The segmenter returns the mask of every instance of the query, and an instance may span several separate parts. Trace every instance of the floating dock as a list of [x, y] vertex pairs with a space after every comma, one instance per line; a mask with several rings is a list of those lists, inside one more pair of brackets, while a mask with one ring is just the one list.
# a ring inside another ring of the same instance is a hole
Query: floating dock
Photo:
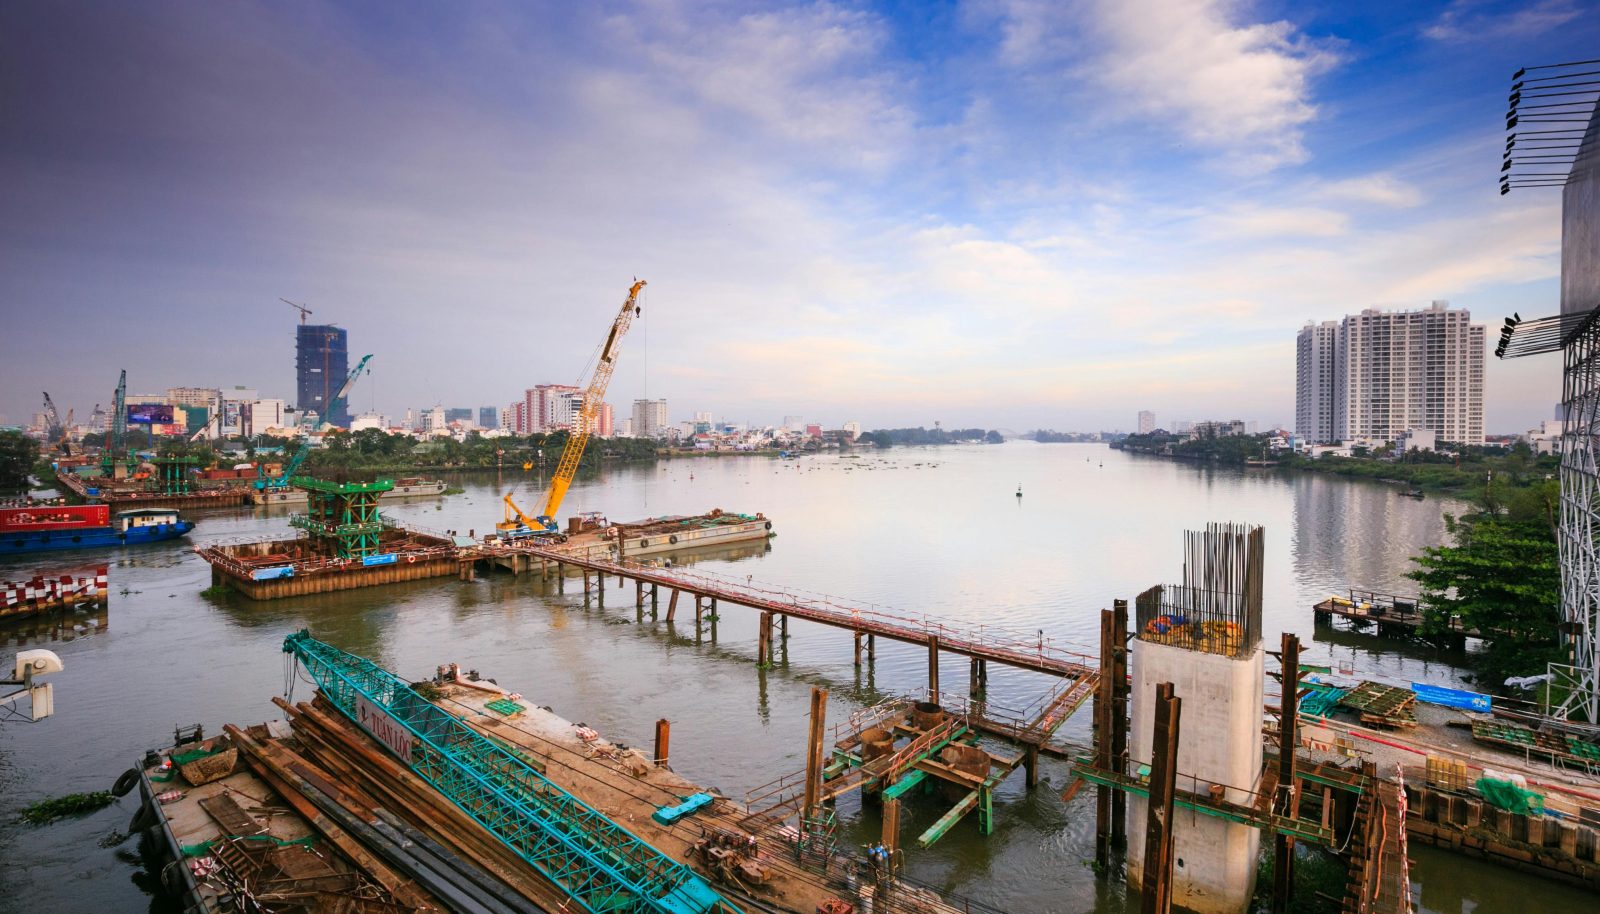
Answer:
[[1378, 636], [1422, 640], [1442, 640], [1458, 648], [1464, 647], [1467, 638], [1482, 639], [1482, 634], [1478, 630], [1465, 627], [1459, 618], [1453, 616], [1442, 629], [1434, 628], [1422, 612], [1419, 600], [1370, 591], [1351, 589], [1346, 596], [1334, 596], [1313, 605], [1315, 623], [1320, 626], [1332, 626], [1334, 618], [1343, 618], [1359, 625], [1374, 624]]

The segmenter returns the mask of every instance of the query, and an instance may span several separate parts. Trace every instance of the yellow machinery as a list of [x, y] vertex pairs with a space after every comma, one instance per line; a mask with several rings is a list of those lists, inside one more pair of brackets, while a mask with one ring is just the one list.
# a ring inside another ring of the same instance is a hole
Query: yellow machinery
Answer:
[[637, 300], [646, 281], [636, 279], [611, 327], [588, 385], [584, 391], [579, 415], [574, 416], [570, 434], [550, 484], [540, 516], [531, 519], [515, 504], [509, 493], [505, 497], [505, 520], [495, 526], [503, 532], [525, 530], [534, 534], [559, 533], [559, 526], [555, 517], [577, 471], [588, 440], [596, 424], [615, 365], [621, 340], [641, 310]]

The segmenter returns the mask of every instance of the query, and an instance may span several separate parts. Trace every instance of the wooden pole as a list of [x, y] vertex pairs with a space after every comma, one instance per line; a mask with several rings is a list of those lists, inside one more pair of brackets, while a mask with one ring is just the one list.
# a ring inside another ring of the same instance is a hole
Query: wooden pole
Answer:
[[940, 702], [939, 663], [939, 640], [937, 635], [929, 636], [928, 647], [928, 681], [929, 701], [936, 703]]
[[[1100, 678], [1093, 700], [1093, 733], [1096, 767], [1104, 770], [1113, 768], [1112, 752], [1114, 668], [1114, 654], [1115, 634], [1113, 626], [1114, 615], [1111, 611], [1101, 610], [1100, 642]], [[1113, 793], [1120, 792], [1106, 785], [1096, 785], [1096, 863], [1102, 873], [1108, 872], [1111, 862], [1111, 848]]]
[[772, 647], [771, 643], [773, 628], [773, 613], [769, 611], [763, 611], [760, 617], [758, 632], [758, 665], [765, 666], [772, 662]]
[[666, 618], [667, 622], [671, 623], [675, 621], [675, 614], [678, 601], [680, 594], [679, 590], [673, 588], [669, 601]]
[[862, 632], [856, 631], [853, 636], [854, 648], [854, 666], [859, 667], [862, 661]]
[[868, 633], [867, 638], [867, 660], [870, 665], [875, 663], [875, 634]]
[[[1128, 749], [1127, 745], [1130, 686], [1128, 679], [1129, 667], [1128, 632], [1128, 604], [1126, 599], [1115, 599], [1113, 605], [1112, 618], [1113, 640], [1110, 727], [1111, 748], [1109, 758], [1112, 770], [1117, 774], [1126, 775], [1128, 767]], [[1111, 805], [1111, 834], [1114, 845], [1125, 846], [1127, 794], [1121, 790], [1112, 792]]]
[[668, 719], [663, 718], [656, 721], [655, 736], [655, 754], [654, 758], [655, 764], [659, 767], [668, 765], [669, 758], [670, 723]]
[[[1274, 798], [1274, 805], [1279, 813], [1292, 818], [1298, 816], [1299, 792], [1296, 774], [1296, 765], [1299, 664], [1299, 640], [1294, 634], [1286, 632], [1282, 634], [1281, 657], [1282, 670], [1281, 681], [1279, 768], [1277, 794]], [[1278, 833], [1275, 837], [1274, 878], [1272, 914], [1287, 914], [1293, 898], [1294, 858], [1294, 838]]]
[[1173, 684], [1169, 682], [1157, 685], [1151, 772], [1149, 784], [1148, 811], [1141, 893], [1141, 914], [1170, 914], [1173, 846], [1173, 820], [1176, 774], [1180, 735], [1181, 699], [1175, 696]]
[[[803, 818], [813, 818], [820, 804], [824, 753], [826, 707], [828, 691], [814, 686], [812, 690], [806, 761], [806, 776], [803, 799]], [[767, 623], [770, 635], [770, 619]], [[802, 836], [805, 829], [802, 822]]]
[[883, 827], [881, 843], [890, 853], [892, 859], [894, 852], [898, 849], [900, 801], [896, 798], [883, 801], [882, 811], [882, 823]]

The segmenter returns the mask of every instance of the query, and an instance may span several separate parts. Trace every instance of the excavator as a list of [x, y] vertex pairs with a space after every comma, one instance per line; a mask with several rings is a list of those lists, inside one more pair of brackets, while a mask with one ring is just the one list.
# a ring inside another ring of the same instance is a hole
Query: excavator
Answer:
[[530, 517], [517, 504], [508, 492], [504, 497], [505, 519], [496, 525], [497, 532], [507, 537], [545, 536], [561, 533], [555, 517], [576, 473], [588, 441], [596, 424], [616, 362], [622, 338], [642, 310], [638, 298], [647, 281], [635, 279], [603, 345], [592, 377], [584, 391], [580, 413], [574, 417], [569, 436], [546, 494], [542, 512], [536, 517]]

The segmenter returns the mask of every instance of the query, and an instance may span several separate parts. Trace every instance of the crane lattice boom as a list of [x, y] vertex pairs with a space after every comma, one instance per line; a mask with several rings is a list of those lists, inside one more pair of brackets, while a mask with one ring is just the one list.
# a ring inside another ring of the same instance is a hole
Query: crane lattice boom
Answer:
[[657, 850], [535, 770], [522, 759], [418, 694], [405, 680], [367, 660], [318, 641], [303, 630], [285, 638], [283, 652], [292, 654], [317, 684], [325, 698], [403, 762], [566, 893], [575, 909], [600, 914], [739, 914], [739, 909], [726, 901], [697, 873]]
[[583, 395], [580, 415], [574, 418], [573, 426], [551, 482], [540, 519], [548, 530], [558, 529], [554, 518], [576, 473], [592, 430], [599, 415], [606, 391], [614, 370], [621, 340], [640, 311], [637, 297], [647, 282], [636, 279], [611, 328], [596, 365], [594, 373]]

